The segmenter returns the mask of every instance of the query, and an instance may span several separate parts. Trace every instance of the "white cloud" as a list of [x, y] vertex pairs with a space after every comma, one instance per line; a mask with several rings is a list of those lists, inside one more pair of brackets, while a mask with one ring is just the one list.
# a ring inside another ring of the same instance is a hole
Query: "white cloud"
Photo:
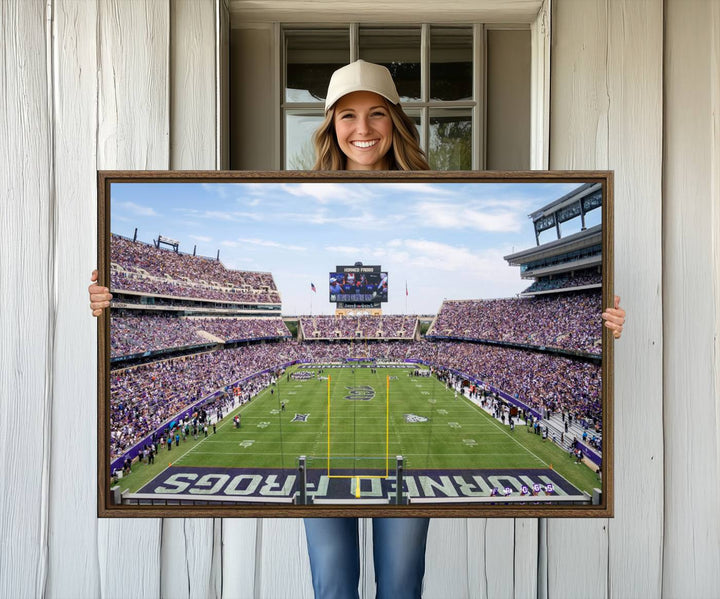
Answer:
[[160, 216], [153, 208], [145, 206], [140, 205], [132, 202], [126, 201], [122, 201], [114, 203], [113, 208], [123, 208], [136, 215], [141, 216]]
[[347, 254], [358, 254], [358, 246], [328, 246], [323, 249], [328, 253]]
[[245, 222], [249, 220], [256, 222], [264, 221], [268, 215], [261, 213], [233, 211], [207, 210], [202, 211], [186, 209], [182, 209], [180, 212], [194, 219], [204, 219], [214, 221], [239, 222]]
[[475, 204], [464, 204], [460, 205], [428, 201], [423, 201], [414, 205], [412, 210], [415, 216], [423, 222], [430, 223], [437, 227], [444, 229], [472, 229], [485, 232], [516, 232], [521, 230], [523, 223], [527, 217], [522, 209], [505, 207], [492, 209], [481, 208]]
[[305, 251], [308, 249], [303, 246], [284, 244], [274, 241], [255, 238], [242, 238], [235, 240], [222, 241], [221, 245], [235, 248], [250, 245], [273, 248], [291, 251]]
[[364, 200], [368, 198], [368, 186], [355, 186], [349, 183], [319, 183], [288, 184], [281, 186], [282, 190], [296, 197], [311, 198], [321, 205], [334, 204], [347, 204], [356, 205]]
[[327, 246], [322, 249], [329, 254], [348, 255], [352, 257], [352, 263], [359, 261], [366, 265], [382, 261], [392, 255], [394, 258], [394, 254], [390, 254], [384, 247], [354, 246]]
[[453, 196], [457, 194], [457, 190], [452, 186], [448, 185], [447, 183], [439, 184], [423, 182], [414, 182], [411, 181], [402, 183], [383, 183], [375, 184], [371, 187], [386, 194], [388, 193], [399, 194], [405, 196], [411, 193], [413, 196], [424, 195], [431, 197], [442, 196]]
[[507, 277], [518, 278], [517, 270], [509, 267], [502, 257], [506, 253], [499, 249], [494, 248], [488, 250], [474, 251], [466, 247], [435, 241], [408, 239], [406, 240], [396, 240], [393, 249], [386, 252], [386, 261], [388, 265], [419, 268], [429, 272], [443, 272], [458, 273], [461, 280], [470, 275], [477, 277]]
[[212, 241], [211, 237], [190, 234], [189, 237], [194, 240], [197, 241], [204, 243], [208, 243]]

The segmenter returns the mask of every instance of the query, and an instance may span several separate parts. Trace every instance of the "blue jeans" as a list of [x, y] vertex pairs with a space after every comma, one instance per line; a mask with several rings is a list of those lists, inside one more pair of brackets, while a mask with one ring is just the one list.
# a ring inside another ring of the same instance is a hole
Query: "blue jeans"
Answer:
[[[425, 553], [429, 518], [373, 518], [373, 551], [377, 599], [420, 599], [425, 563]], [[358, 518], [306, 518], [304, 521], [312, 574], [313, 587], [316, 599], [358, 599], [358, 589], [360, 569]]]

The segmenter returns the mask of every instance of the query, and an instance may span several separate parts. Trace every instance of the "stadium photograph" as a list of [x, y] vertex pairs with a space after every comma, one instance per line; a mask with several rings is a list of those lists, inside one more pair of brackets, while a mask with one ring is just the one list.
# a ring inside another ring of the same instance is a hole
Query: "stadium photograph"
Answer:
[[234, 181], [115, 181], [109, 184], [108, 282], [112, 293], [107, 354], [103, 371], [108, 392], [102, 398], [100, 447], [104, 489], [110, 506], [207, 506], [211, 509], [335, 506], [403, 506], [401, 513], [432, 506], [582, 507], [603, 505], [604, 445], [609, 423], [602, 382], [603, 208], [607, 200], [602, 180], [483, 181], [479, 179], [383, 181], [262, 180], [250, 178]]

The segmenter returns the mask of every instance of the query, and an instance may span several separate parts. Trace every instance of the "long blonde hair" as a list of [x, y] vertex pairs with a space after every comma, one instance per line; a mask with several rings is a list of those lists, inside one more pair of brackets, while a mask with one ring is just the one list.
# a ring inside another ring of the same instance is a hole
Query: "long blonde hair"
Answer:
[[[399, 104], [396, 105], [385, 101], [393, 125], [392, 146], [387, 155], [390, 162], [387, 170], [430, 170], [424, 151], [420, 148], [418, 132], [413, 121], [402, 109]], [[335, 171], [346, 169], [346, 157], [339, 146], [335, 132], [334, 123], [335, 105], [326, 112], [325, 118], [313, 135], [312, 139], [315, 150], [316, 160], [312, 170]]]

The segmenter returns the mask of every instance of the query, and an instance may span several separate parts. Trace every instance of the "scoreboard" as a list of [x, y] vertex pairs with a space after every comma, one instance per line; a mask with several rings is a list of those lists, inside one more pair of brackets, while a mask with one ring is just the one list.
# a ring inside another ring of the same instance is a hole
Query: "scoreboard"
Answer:
[[329, 273], [329, 301], [333, 303], [342, 304], [347, 307], [367, 307], [388, 301], [388, 273], [383, 271], [380, 265], [365, 266], [360, 263], [350, 266], [336, 266], [335, 271]]

